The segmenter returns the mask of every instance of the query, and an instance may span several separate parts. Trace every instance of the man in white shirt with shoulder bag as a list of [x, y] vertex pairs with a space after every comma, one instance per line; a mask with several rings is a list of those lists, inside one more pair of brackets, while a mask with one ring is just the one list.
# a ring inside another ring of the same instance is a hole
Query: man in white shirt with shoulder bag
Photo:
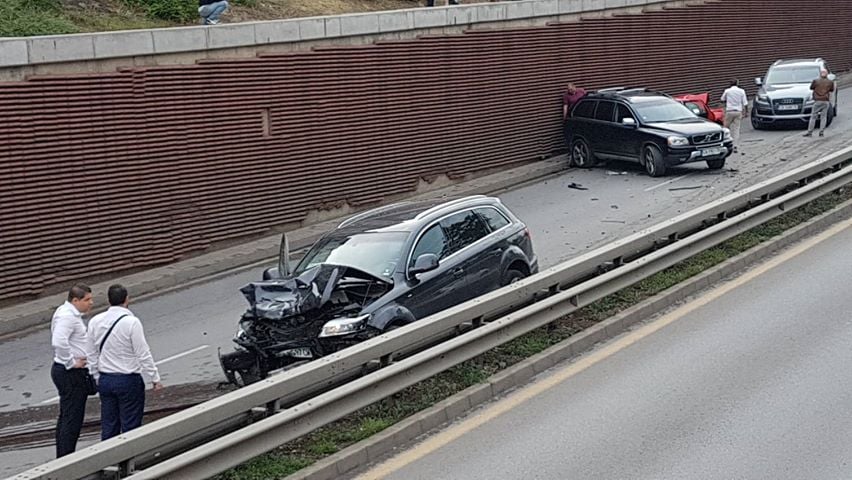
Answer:
[[724, 91], [721, 97], [721, 101], [725, 103], [725, 107], [724, 126], [730, 130], [733, 141], [733, 152], [737, 152], [740, 135], [740, 131], [742, 119], [746, 117], [748, 113], [748, 100], [746, 92], [738, 86], [738, 79], [733, 79], [730, 83], [730, 87]]
[[145, 399], [145, 385], [143, 375], [152, 382], [154, 391], [162, 389], [159, 373], [145, 338], [141, 322], [128, 308], [129, 302], [128, 292], [125, 287], [117, 284], [108, 288], [108, 299], [111, 306], [107, 311], [96, 316], [89, 322], [88, 333], [94, 347], [92, 357], [89, 361], [90, 371], [98, 381], [98, 390], [101, 402], [102, 441], [138, 427], [142, 424]]

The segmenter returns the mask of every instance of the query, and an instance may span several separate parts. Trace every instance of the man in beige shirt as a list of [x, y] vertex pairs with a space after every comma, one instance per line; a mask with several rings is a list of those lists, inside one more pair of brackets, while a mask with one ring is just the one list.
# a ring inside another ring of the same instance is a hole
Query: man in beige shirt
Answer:
[[813, 97], [814, 103], [813, 105], [807, 133], [803, 136], [811, 137], [815, 126], [817, 115], [820, 119], [820, 127], [819, 136], [823, 137], [830, 105], [830, 98], [831, 94], [835, 89], [834, 82], [828, 79], [828, 71], [825, 69], [820, 69], [820, 78], [812, 81], [810, 88], [813, 92]]

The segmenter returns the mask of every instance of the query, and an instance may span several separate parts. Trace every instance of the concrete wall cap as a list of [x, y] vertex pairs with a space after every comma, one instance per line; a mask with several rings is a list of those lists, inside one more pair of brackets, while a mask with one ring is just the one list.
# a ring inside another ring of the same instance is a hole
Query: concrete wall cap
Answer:
[[371, 12], [218, 25], [164, 28], [95, 33], [7, 38], [0, 39], [0, 68], [33, 64], [141, 56], [303, 41], [346, 36], [369, 35], [385, 32], [393, 32], [537, 17], [669, 2], [674, 0], [523, 0], [508, 2], [406, 9], [380, 12]]

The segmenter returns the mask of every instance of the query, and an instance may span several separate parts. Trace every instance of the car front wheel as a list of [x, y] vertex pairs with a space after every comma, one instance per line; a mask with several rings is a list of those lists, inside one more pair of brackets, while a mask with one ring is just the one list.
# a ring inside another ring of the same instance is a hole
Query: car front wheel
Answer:
[[653, 145], [646, 145], [643, 150], [643, 164], [649, 176], [654, 177], [660, 177], [665, 175], [666, 171], [666, 167], [662, 153], [659, 148]]
[[594, 157], [592, 151], [588, 143], [583, 139], [577, 139], [572, 142], [571, 157], [572, 164], [580, 168], [587, 168], [593, 165]]

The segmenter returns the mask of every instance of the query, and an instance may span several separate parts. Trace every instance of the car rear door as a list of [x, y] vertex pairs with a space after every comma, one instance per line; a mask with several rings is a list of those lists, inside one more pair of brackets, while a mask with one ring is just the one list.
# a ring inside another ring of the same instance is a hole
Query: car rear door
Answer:
[[594, 115], [593, 126], [594, 131], [591, 138], [590, 143], [593, 151], [598, 155], [603, 154], [608, 155], [618, 154], [617, 142], [614, 137], [619, 135], [620, 132], [614, 124], [615, 110], [615, 102], [608, 100], [600, 100], [597, 105]]
[[494, 275], [499, 276], [500, 251], [483, 239], [489, 235], [488, 228], [481, 218], [472, 209], [453, 214], [440, 222], [447, 236], [450, 255], [446, 259], [453, 262], [453, 272], [462, 271], [465, 277], [465, 288], [455, 293], [452, 304], [457, 304], [478, 296], [490, 290], [489, 285], [494, 282]]

